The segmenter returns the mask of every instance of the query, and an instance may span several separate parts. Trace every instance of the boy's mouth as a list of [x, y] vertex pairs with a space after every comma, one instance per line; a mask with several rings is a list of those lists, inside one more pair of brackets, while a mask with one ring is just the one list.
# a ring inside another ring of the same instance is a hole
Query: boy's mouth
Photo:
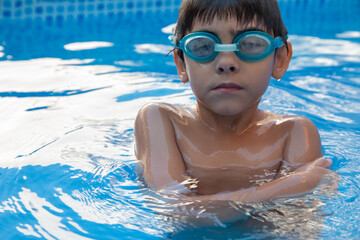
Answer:
[[213, 89], [214, 91], [227, 92], [231, 92], [238, 91], [243, 89], [242, 87], [234, 83], [223, 83], [221, 84], [220, 84], [214, 88]]

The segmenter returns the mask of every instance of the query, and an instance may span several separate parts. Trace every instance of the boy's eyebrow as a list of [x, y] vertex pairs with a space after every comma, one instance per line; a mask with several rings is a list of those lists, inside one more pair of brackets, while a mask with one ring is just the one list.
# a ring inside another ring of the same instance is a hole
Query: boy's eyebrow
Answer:
[[206, 32], [212, 34], [216, 36], [218, 36], [216, 33], [209, 30], [200, 30], [195, 32]]
[[258, 28], [252, 27], [254, 28], [248, 28], [241, 30], [237, 31], [231, 30], [231, 33], [234, 37], [239, 35], [245, 32], [252, 31], [257, 31], [266, 32], [263, 30]]

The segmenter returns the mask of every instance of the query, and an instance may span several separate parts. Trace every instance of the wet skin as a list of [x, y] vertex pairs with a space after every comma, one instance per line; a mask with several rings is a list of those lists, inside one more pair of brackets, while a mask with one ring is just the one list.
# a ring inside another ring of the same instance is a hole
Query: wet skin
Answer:
[[[212, 61], [205, 63], [199, 63], [185, 57], [184, 62], [175, 51], [174, 58], [180, 79], [184, 83], [189, 82], [197, 100], [196, 104], [189, 106], [178, 106], [167, 104], [148, 104], [141, 109], [135, 123], [136, 155], [142, 166], [145, 180], [150, 186], [156, 189], [174, 188], [177, 184], [193, 179], [192, 184], [185, 184], [186, 189], [190, 189], [194, 195], [204, 200], [238, 200], [259, 201], [278, 196], [289, 195], [306, 192], [318, 185], [331, 163], [323, 158], [318, 131], [311, 121], [303, 117], [279, 115], [263, 111], [258, 108], [259, 101], [268, 87], [271, 76], [279, 80], [286, 71], [292, 55], [291, 45], [289, 42], [289, 50], [283, 47], [265, 59], [257, 62], [246, 62], [240, 59], [232, 52], [221, 53]], [[192, 32], [205, 31], [215, 33], [223, 43], [231, 43], [237, 32], [255, 28], [263, 30], [255, 25], [245, 26], [237, 23], [235, 19], [216, 19], [207, 25], [196, 20]], [[263, 181], [267, 182], [259, 187]]]
[[[172, 185], [176, 182], [182, 182], [189, 178], [196, 179], [197, 183], [193, 191], [201, 195], [208, 195], [226, 191], [234, 191], [259, 185], [262, 179], [269, 181], [285, 175], [281, 172], [290, 172], [305, 164], [322, 156], [319, 137], [315, 127], [310, 121], [300, 117], [279, 115], [273, 114], [259, 110], [255, 114], [252, 124], [246, 129], [241, 132], [236, 133], [236, 129], [227, 131], [217, 131], [210, 127], [196, 116], [194, 106], [176, 106], [164, 104], [151, 104], [144, 107], [141, 111], [137, 123], [137, 140], [141, 135], [141, 141], [137, 141], [137, 155], [144, 168], [144, 176], [149, 185], [159, 189]], [[290, 152], [290, 147], [295, 150]]]

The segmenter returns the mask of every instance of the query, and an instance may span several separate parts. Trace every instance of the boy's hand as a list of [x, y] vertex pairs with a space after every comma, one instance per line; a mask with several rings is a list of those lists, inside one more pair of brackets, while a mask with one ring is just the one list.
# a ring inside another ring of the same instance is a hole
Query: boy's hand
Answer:
[[323, 158], [320, 158], [312, 162], [308, 163], [301, 167], [295, 170], [294, 172], [300, 172], [308, 170], [309, 167], [321, 167], [326, 169], [330, 168], [332, 164], [332, 160]]

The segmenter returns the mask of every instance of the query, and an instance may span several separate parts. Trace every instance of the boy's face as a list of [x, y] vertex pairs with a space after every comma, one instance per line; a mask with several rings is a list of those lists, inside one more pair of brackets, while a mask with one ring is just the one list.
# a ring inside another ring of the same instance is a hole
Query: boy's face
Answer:
[[[234, 52], [220, 52], [214, 60], [203, 63], [197, 62], [184, 55], [184, 62], [178, 59], [176, 61], [178, 72], [182, 82], [189, 82], [199, 104], [216, 113], [222, 115], [236, 115], [240, 114], [250, 106], [259, 102], [261, 97], [267, 89], [273, 71], [275, 60], [273, 52], [269, 57], [262, 60], [254, 62], [247, 62], [238, 58]], [[222, 44], [231, 44], [237, 33], [246, 30], [253, 30], [257, 28], [255, 22], [247, 25], [240, 25], [235, 18], [221, 19], [216, 18], [210, 23], [203, 23], [196, 20], [192, 32], [204, 31], [213, 33], [221, 39]], [[257, 30], [265, 30], [258, 27]]]

